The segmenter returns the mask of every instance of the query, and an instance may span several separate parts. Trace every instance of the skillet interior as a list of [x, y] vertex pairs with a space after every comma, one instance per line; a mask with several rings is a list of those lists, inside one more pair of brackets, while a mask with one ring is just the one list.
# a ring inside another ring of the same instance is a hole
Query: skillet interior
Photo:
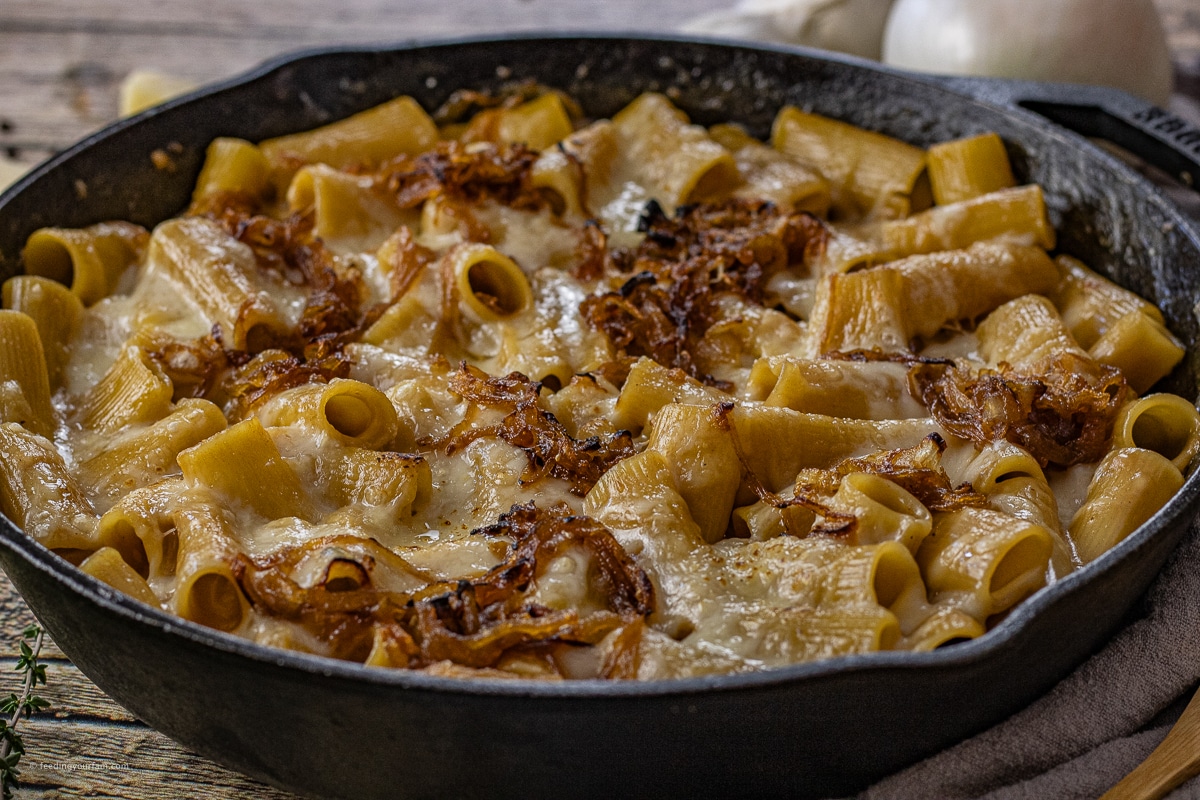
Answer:
[[[140, 717], [198, 752], [275, 784], [325, 797], [557, 794], [787, 792], [791, 797], [845, 793], [976, 731], [1029, 702], [1104, 641], [1148, 584], [1187, 527], [1200, 492], [1197, 476], [1149, 524], [1094, 566], [1037, 595], [984, 639], [931, 654], [893, 653], [799, 666], [762, 674], [651, 684], [463, 683], [348, 665], [259, 647], [144, 608], [82, 575], [5, 524], [0, 562], [63, 649], [99, 686]], [[30, 231], [48, 224], [77, 226], [118, 217], [151, 226], [185, 207], [207, 141], [223, 134], [258, 139], [317, 126], [403, 93], [434, 109], [456, 88], [491, 89], [528, 76], [572, 93], [591, 115], [608, 116], [645, 90], [665, 91], [699, 123], [737, 120], [764, 137], [779, 106], [789, 102], [923, 145], [990, 129], [1005, 138], [1018, 177], [1044, 185], [1061, 247], [1160, 305], [1174, 333], [1194, 346], [1164, 387], [1193, 398], [1197, 392], [1196, 270], [1200, 267], [1200, 233], [1145, 182], [1112, 159], [1031, 114], [982, 104], [931, 83], [854, 61], [791, 50], [627, 38], [499, 39], [394, 50], [347, 50], [305, 56], [118, 124], [43, 166], [0, 198], [0, 275], [17, 271], [19, 248]], [[172, 153], [174, 170], [155, 169], [149, 155], [158, 148]]]

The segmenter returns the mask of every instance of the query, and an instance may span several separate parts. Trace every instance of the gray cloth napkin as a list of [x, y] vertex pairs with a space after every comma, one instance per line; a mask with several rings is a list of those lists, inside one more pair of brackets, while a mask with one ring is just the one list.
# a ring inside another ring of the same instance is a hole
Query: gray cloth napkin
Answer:
[[[1147, 594], [1144, 615], [1119, 632], [1106, 646], [1029, 707], [989, 729], [880, 782], [858, 795], [858, 800], [964, 800], [971, 797], [995, 800], [1098, 798], [1145, 758], [1162, 739], [1200, 680], [1200, 524], [1194, 523]], [[1170, 794], [1171, 799], [1200, 798], [1200, 777]]]

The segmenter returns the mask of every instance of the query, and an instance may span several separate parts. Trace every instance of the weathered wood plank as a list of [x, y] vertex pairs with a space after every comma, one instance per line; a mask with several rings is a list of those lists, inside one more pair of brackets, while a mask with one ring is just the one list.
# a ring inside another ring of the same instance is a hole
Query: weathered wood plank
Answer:
[[359, 35], [374, 39], [390, 35], [417, 35], [539, 29], [586, 29], [667, 30], [702, 10], [732, 4], [730, 0], [701, 0], [647, 3], [636, 0], [608, 0], [603, 3], [580, 0], [492, 0], [481, 14], [479, 5], [431, 0], [409, 0], [404, 3], [369, 0], [332, 4], [311, 0], [261, 0], [252, 4], [231, 0], [209, 0], [199, 3], [182, 0], [164, 0], [155, 3], [94, 0], [82, 4], [71, 0], [6, 3], [0, 10], [0, 29], [21, 33], [44, 31], [97, 31], [105, 35], [141, 33], [158, 36], [195, 36], [207, 33], [260, 36], [264, 35], [292, 39], [322, 32], [344, 36]]
[[210, 0], [204, 3], [166, 2], [150, 7], [148, 3], [92, 2], [85, 4], [59, 1], [0, 5], [0, 121], [0, 154], [26, 162], [39, 160], [116, 118], [119, 82], [134, 68], [155, 68], [204, 83], [232, 76], [274, 56], [299, 49], [337, 43], [364, 43], [488, 33], [560, 29], [618, 30], [627, 29], [670, 31], [694, 14], [722, 5], [722, 0], [658, 3], [651, 15], [639, 0], [612, 0], [601, 4], [577, 0], [543, 4], [532, 0], [502, 0], [489, 4], [486, 15], [467, 14], [462, 4], [423, 0], [401, 4], [362, 1], [329, 5], [313, 0], [295, 3], [278, 0], [248, 4], [231, 0]]
[[[42, 661], [47, 667], [47, 684], [38, 687], [37, 694], [51, 703], [50, 709], [40, 712], [40, 716], [63, 721], [90, 721], [136, 723], [137, 719], [105, 694], [68, 660], [47, 660], [43, 657]], [[19, 691], [21, 676], [13, 670], [17, 659], [10, 657], [0, 658], [0, 697]]]
[[[6, 575], [0, 570], [0, 658], [18, 651], [18, 640], [25, 627], [37, 620]], [[42, 656], [47, 659], [66, 659], [65, 655], [50, 638], [46, 637], [43, 643]], [[4, 667], [0, 665], [0, 675]]]
[[262, 41], [251, 38], [234, 40], [205, 39], [199, 48], [211, 52], [215, 58], [198, 60], [192, 48], [157, 48], [122, 37], [95, 38], [82, 34], [49, 33], [23, 36], [0, 36], [0, 85], [21, 85], [22, 91], [0, 101], [0, 116], [7, 125], [0, 125], [0, 151], [23, 161], [40, 159], [117, 118], [119, 85], [128, 73], [139, 67], [153, 67], [203, 84], [246, 70], [282, 48], [265, 48]]
[[47, 800], [66, 797], [153, 800], [177, 800], [181, 798], [260, 798], [264, 800], [294, 800], [296, 796], [249, 779], [185, 750], [162, 734], [140, 724], [124, 725], [76, 721], [68, 724], [35, 716], [22, 724], [22, 734], [27, 752], [20, 763], [22, 787], [16, 796], [22, 800]]

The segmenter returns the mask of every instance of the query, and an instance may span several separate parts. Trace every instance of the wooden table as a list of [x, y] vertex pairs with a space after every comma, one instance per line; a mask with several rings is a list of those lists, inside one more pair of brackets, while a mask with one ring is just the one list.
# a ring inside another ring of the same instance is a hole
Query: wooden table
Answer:
[[[554, 30], [672, 30], [691, 15], [729, 4], [732, 0], [570, 0], [492, 0], [485, 7], [462, 0], [338, 0], [332, 3], [315, 0], [156, 0], [0, 0], [0, 157], [31, 165], [116, 118], [119, 84], [132, 69], [153, 68], [200, 83], [231, 76], [277, 54], [305, 47], [511, 31]], [[71, 664], [51, 642], [44, 649], [49, 681], [43, 693], [53, 708], [22, 723], [28, 753], [21, 764], [24, 781], [18, 797], [209, 798], [286, 798], [294, 796], [254, 782], [192, 754], [146, 726], [109, 699]], [[1177, 112], [1200, 122], [1200, 2], [1196, 0], [1158, 0], [1166, 21], [1181, 78], [1172, 107]], [[0, 691], [0, 697], [17, 689], [16, 639], [34, 617], [0, 574], [0, 654]]]

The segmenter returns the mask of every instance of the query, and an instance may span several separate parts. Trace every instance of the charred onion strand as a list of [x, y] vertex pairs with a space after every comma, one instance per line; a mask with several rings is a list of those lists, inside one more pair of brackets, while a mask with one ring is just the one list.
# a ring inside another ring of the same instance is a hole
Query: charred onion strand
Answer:
[[1062, 354], [1037, 367], [1034, 374], [1019, 372], [1004, 362], [996, 369], [973, 370], [959, 366], [919, 365], [909, 372], [914, 391], [941, 425], [952, 434], [977, 443], [1005, 440], [1023, 447], [1044, 467], [1051, 465], [1063, 467], [1098, 461], [1109, 449], [1114, 422], [1120, 408], [1131, 394], [1122, 374], [1116, 368], [1088, 363], [1070, 354]]
[[450, 390], [474, 404], [505, 409], [508, 414], [496, 425], [452, 432], [441, 445], [453, 452], [482, 437], [496, 437], [524, 450], [529, 463], [523, 482], [532, 483], [546, 474], [570, 482], [572, 493], [583, 496], [613, 464], [634, 454], [630, 432], [622, 431], [601, 438], [596, 436], [581, 440], [573, 439], [555, 416], [538, 405], [539, 384], [520, 373], [494, 378], [464, 362], [450, 378]]
[[[255, 561], [242, 555], [235, 565], [235, 576], [251, 604], [269, 614], [295, 622], [328, 646], [332, 656], [362, 662], [373, 648], [382, 646], [403, 665], [416, 669], [445, 661], [473, 668], [492, 667], [510, 652], [548, 643], [595, 645], [614, 630], [624, 627], [606, 661], [605, 676], [626, 677], [634, 669], [641, 628], [632, 624], [654, 611], [654, 594], [651, 582], [603, 525], [588, 517], [572, 515], [564, 505], [542, 510], [531, 504], [515, 506], [494, 524], [474, 534], [507, 537], [511, 542], [507, 558], [480, 578], [452, 583], [432, 582], [414, 593], [388, 592], [375, 589], [370, 580], [379, 560], [397, 558], [389, 552], [353, 560], [343, 555], [331, 560], [320, 583], [305, 589], [289, 575], [304, 557], [321, 548], [337, 545], [337, 537], [315, 540]], [[551, 609], [530, 600], [541, 566], [569, 547], [581, 547], [593, 559], [592, 588], [604, 597], [609, 610], [580, 617], [575, 611]]]
[[926, 357], [905, 352], [886, 352], [877, 348], [871, 349], [860, 349], [845, 351], [832, 351], [824, 353], [819, 357], [823, 360], [831, 360], [864, 363], [897, 363], [909, 365], [925, 364], [942, 365], [950, 365], [954, 363], [951, 359]]
[[514, 506], [493, 525], [480, 529], [480, 533], [510, 537], [514, 543], [507, 560], [488, 574], [504, 575], [506, 583], [516, 577], [518, 589], [533, 579], [537, 564], [572, 544], [584, 547], [592, 557], [596, 571], [595, 579], [601, 592], [605, 594], [610, 610], [622, 616], [644, 616], [652, 613], [654, 606], [654, 589], [648, 577], [624, 550], [604, 525], [589, 517], [574, 515], [562, 504], [544, 510], [530, 503]]
[[[787, 214], [765, 201], [731, 200], [681, 207], [672, 220], [654, 203], [649, 204], [639, 226], [647, 235], [638, 247], [610, 254], [617, 269], [631, 276], [620, 289], [585, 298], [579, 309], [590, 325], [606, 334], [615, 346], [626, 355], [647, 356], [665, 366], [681, 369], [705, 383], [728, 389], [728, 384], [709, 375], [695, 357], [696, 347], [711, 327], [724, 318], [719, 299], [732, 294], [754, 303], [761, 303], [766, 278], [789, 265], [800, 264], [823, 248], [828, 234], [818, 219], [806, 213]], [[594, 256], [586, 263], [589, 277], [596, 269]]]
[[874, 474], [887, 479], [909, 492], [931, 511], [950, 511], [967, 507], [986, 507], [988, 499], [967, 483], [953, 486], [941, 465], [941, 456], [947, 446], [940, 434], [932, 433], [913, 447], [878, 452], [858, 458], [848, 458], [827, 469], [810, 468], [802, 470], [795, 479], [792, 498], [770, 490], [752, 471], [737, 434], [732, 415], [734, 403], [715, 404], [713, 412], [718, 425], [730, 432], [735, 452], [741, 464], [745, 483], [761, 501], [781, 511], [791, 507], [805, 507], [821, 517], [811, 531], [790, 531], [787, 514], [783, 518], [787, 534], [800, 536], [811, 535], [847, 536], [856, 532], [858, 516], [831, 508], [826, 500], [836, 494], [844, 477], [854, 473]]
[[283, 391], [313, 382], [326, 383], [336, 378], [347, 378], [350, 373], [350, 360], [339, 350], [305, 359], [279, 351], [269, 353], [273, 358], [257, 358], [228, 374], [224, 387], [224, 405], [228, 416], [235, 419], [246, 418], [254, 409], [267, 400]]
[[432, 198], [445, 198], [470, 203], [489, 199], [517, 209], [536, 210], [551, 206], [550, 199], [530, 182], [530, 173], [539, 153], [521, 144], [497, 144], [489, 142], [464, 143], [457, 141], [439, 142], [434, 150], [415, 156], [403, 155], [383, 165], [374, 175], [378, 187], [393, 197], [401, 208], [415, 208]]
[[384, 310], [382, 306], [363, 310], [364, 286], [357, 268], [340, 267], [318, 238], [313, 237], [311, 215], [295, 215], [284, 222], [254, 213], [250, 203], [236, 194], [221, 194], [207, 200], [203, 208], [196, 208], [221, 225], [229, 234], [250, 247], [261, 270], [307, 290], [306, 305], [294, 330], [258, 341], [249, 352], [226, 347], [217, 325], [209, 335], [189, 342], [165, 341], [147, 350], [174, 384], [176, 397], [204, 397], [222, 405], [233, 418], [246, 416], [260, 402], [279, 392], [313, 381], [325, 381], [349, 375], [349, 361], [341, 352], [345, 344], [357, 340]]

